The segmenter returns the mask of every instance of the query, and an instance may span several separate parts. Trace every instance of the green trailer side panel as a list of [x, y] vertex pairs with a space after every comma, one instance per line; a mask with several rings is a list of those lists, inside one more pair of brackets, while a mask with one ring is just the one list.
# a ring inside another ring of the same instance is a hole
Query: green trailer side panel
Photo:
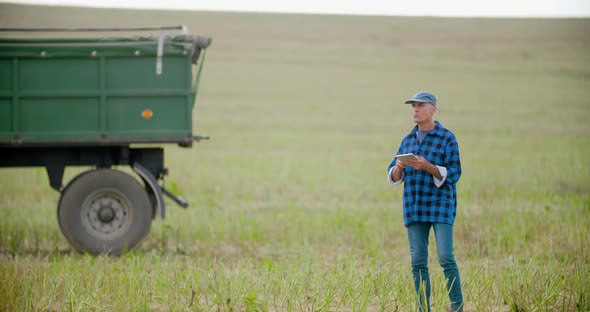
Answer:
[[13, 86], [12, 83], [12, 59], [11, 59], [3, 58], [5, 59], [0, 59], [0, 91], [11, 91]]
[[34, 136], [34, 132], [44, 132], [49, 135], [52, 132], [74, 132], [78, 131], [85, 132], [99, 132], [99, 100], [96, 96], [87, 98], [22, 98], [19, 105], [20, 125], [22, 132]]
[[[186, 103], [186, 96], [167, 97], [154, 96], [152, 97], [113, 97], [107, 99], [107, 125], [108, 131], [113, 133], [130, 130], [139, 131], [157, 131], [159, 130], [178, 131], [186, 136], [192, 129], [187, 125], [184, 117], [187, 113], [185, 109]], [[142, 114], [145, 110], [149, 110], [153, 113], [150, 119], [144, 118]]]
[[106, 58], [106, 90], [137, 90], [141, 89], [154, 90], [184, 90], [187, 88], [185, 79], [187, 70], [192, 68], [186, 66], [185, 58], [169, 56], [165, 57], [162, 61], [163, 69], [160, 75], [156, 74], [156, 57], [150, 57], [120, 58]]
[[[51, 144], [56, 143], [71, 144], [114, 144], [140, 142], [166, 142], [187, 145], [192, 143], [192, 110], [194, 105], [195, 93], [192, 82], [193, 74], [193, 64], [199, 60], [200, 52], [210, 44], [210, 37], [189, 36], [159, 36], [124, 38], [77, 38], [0, 39], [0, 144]], [[143, 113], [150, 112], [150, 117]]]
[[11, 129], [12, 125], [11, 126], [12, 106], [12, 98], [0, 98], [0, 137], [2, 137], [4, 132], [8, 133]]
[[20, 59], [19, 88], [20, 91], [46, 91], [46, 90], [67, 92], [71, 90], [81, 91], [96, 90], [99, 84], [98, 79], [98, 60], [94, 59], [70, 58], [68, 59], [58, 58], [52, 59]]

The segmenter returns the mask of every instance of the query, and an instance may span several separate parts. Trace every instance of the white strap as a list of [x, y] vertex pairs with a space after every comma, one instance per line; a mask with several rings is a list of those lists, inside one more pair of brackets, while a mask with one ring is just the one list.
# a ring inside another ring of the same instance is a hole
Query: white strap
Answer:
[[162, 60], [164, 45], [164, 40], [165, 36], [164, 33], [160, 33], [158, 40], [157, 55], [156, 70], [156, 74], [161, 76], [162, 72]]

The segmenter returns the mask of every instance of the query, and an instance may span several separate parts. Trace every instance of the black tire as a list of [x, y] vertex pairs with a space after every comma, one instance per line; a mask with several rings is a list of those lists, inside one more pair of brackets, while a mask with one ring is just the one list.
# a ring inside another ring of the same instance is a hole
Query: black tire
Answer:
[[106, 253], [115, 254], [138, 247], [149, 233], [152, 219], [152, 206], [146, 191], [135, 178], [120, 171], [108, 169], [97, 169], [80, 174], [69, 183], [62, 193], [58, 206], [58, 219], [61, 230], [65, 237], [75, 249], [82, 253], [89, 253], [95, 255]]

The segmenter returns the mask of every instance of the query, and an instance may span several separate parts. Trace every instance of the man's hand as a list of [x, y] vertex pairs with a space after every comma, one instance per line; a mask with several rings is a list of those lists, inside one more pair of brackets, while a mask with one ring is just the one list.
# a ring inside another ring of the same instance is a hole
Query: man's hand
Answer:
[[[434, 165], [426, 160], [425, 158], [419, 156], [415, 156], [418, 158], [415, 160], [409, 160], [407, 161], [407, 165], [417, 170], [422, 170], [426, 171], [430, 173], [434, 176], [439, 179], [443, 179], [440, 173], [438, 168]], [[395, 163], [399, 162], [399, 160]]]
[[391, 173], [391, 177], [393, 181], [398, 181], [401, 179], [403, 170], [404, 170], [406, 166], [398, 159], [396, 159], [396, 164], [394, 168]]

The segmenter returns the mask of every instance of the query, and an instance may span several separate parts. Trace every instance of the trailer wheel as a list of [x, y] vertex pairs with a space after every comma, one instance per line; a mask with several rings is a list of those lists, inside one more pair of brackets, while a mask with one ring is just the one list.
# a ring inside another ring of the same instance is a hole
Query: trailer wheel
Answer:
[[131, 250], [139, 246], [148, 234], [150, 230], [152, 218], [151, 204], [147, 192], [136, 179], [129, 175], [120, 171], [109, 169], [97, 169], [80, 174], [70, 182], [63, 192], [58, 205], [58, 221], [63, 234], [74, 248], [80, 252], [97, 255], [102, 253], [119, 254], [126, 250]]

